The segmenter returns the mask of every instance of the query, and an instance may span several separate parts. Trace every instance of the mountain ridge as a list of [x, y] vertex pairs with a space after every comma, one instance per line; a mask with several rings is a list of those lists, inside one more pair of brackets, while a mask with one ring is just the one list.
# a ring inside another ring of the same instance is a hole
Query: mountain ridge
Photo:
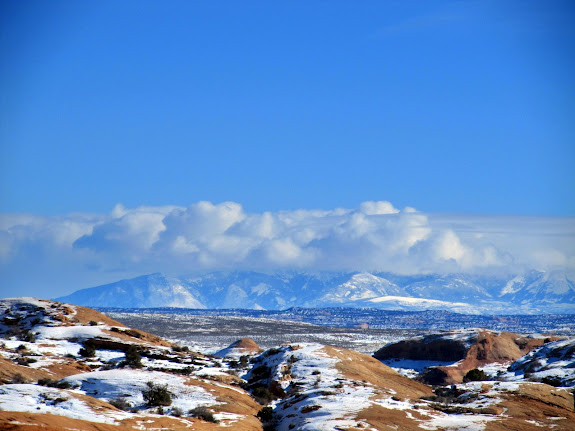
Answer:
[[162, 307], [222, 309], [229, 308], [283, 310], [293, 307], [321, 308], [328, 307], [370, 307], [388, 310], [446, 310], [467, 314], [575, 314], [575, 283], [565, 273], [531, 271], [525, 274], [506, 277], [492, 277], [456, 274], [416, 276], [396, 276], [386, 273], [351, 272], [347, 273], [321, 273], [313, 274], [293, 272], [271, 274], [235, 271], [231, 272], [214, 272], [194, 277], [169, 277], [161, 273], [154, 273], [81, 290], [55, 299], [84, 306], [97, 307], [151, 308]]

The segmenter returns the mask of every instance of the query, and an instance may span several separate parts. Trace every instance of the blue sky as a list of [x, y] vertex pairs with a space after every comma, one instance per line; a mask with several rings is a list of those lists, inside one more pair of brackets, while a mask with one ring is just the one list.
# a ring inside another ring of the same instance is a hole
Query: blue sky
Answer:
[[228, 269], [390, 271], [408, 274], [433, 272], [518, 273], [531, 269], [575, 272], [575, 7], [572, 1], [291, 1], [287, 2], [177, 1], [0, 1], [0, 286], [3, 295], [55, 297], [82, 288], [157, 271], [177, 275]]
[[0, 85], [0, 211], [52, 216], [80, 212], [108, 213], [118, 203], [132, 208], [143, 205], [186, 205], [203, 200], [240, 202], [246, 211], [257, 212], [312, 208], [356, 208], [363, 201], [388, 200], [400, 208], [410, 205], [427, 212], [575, 216], [575, 26], [575, 7], [571, 1], [343, 2], [249, 2], [127, 1], [122, 2], [0, 1], [1, 74]]

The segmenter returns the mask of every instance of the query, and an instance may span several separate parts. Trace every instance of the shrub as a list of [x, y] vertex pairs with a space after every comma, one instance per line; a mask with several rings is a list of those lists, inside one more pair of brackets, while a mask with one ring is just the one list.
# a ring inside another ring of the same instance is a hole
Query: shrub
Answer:
[[171, 412], [171, 415], [175, 417], [181, 417], [183, 415], [183, 411], [179, 408], [178, 407], [174, 407]]
[[560, 378], [554, 377], [543, 377], [540, 382], [551, 386], [558, 387], [562, 386], [562, 382]]
[[12, 377], [11, 383], [18, 384], [28, 383], [27, 382], [27, 380], [22, 374], [18, 373]]
[[264, 407], [257, 413], [257, 417], [259, 418], [261, 422], [269, 422], [273, 421], [273, 408], [268, 406], [269, 407]]
[[120, 396], [118, 397], [110, 400], [109, 403], [110, 404], [115, 407], [121, 410], [128, 411], [130, 411], [132, 407], [131, 405], [124, 396]]
[[44, 386], [55, 387], [55, 386], [57, 383], [57, 381], [49, 378], [40, 378], [37, 383], [39, 384], [37, 385]]
[[275, 399], [275, 398], [271, 392], [264, 386], [258, 386], [253, 390], [252, 394], [256, 401], [261, 404], [267, 404]]
[[298, 361], [299, 359], [293, 355], [289, 355], [291, 356], [288, 359], [288, 363], [292, 364]]
[[153, 382], [149, 381], [147, 383], [147, 388], [142, 391], [143, 398], [148, 406], [169, 406], [172, 402], [172, 398], [171, 394], [168, 390], [166, 385], [158, 385]]
[[306, 413], [312, 412], [320, 409], [322, 407], [318, 405], [307, 405], [309, 406], [305, 406], [301, 409], [301, 413], [305, 414]]
[[239, 359], [239, 366], [242, 368], [247, 368], [249, 365], [249, 357], [246, 355], [241, 355]]
[[141, 360], [142, 358], [135, 345], [130, 345], [127, 349], [125, 353], [125, 364], [131, 367], [137, 368], [141, 368], [142, 366]]
[[281, 349], [275, 348], [270, 348], [269, 350], [264, 353], [264, 357], [268, 357], [273, 356], [277, 354], [281, 353]]
[[48, 378], [42, 378], [37, 381], [38, 385], [57, 388], [62, 389], [68, 389], [72, 386], [68, 381], [62, 380], [61, 381], [55, 380]]
[[56, 387], [60, 389], [67, 389], [71, 388], [72, 385], [67, 381], [66, 380], [62, 380], [58, 382], [57, 381]]
[[35, 342], [35, 334], [29, 330], [28, 330], [20, 333], [18, 337], [21, 341], [30, 342]]
[[190, 366], [184, 368], [178, 371], [180, 372], [180, 373], [184, 375], [189, 375], [194, 371], [194, 367]]
[[484, 381], [489, 380], [489, 376], [483, 371], [476, 368], [467, 372], [463, 379], [463, 382], [478, 381]]
[[263, 380], [269, 378], [271, 375], [271, 369], [267, 367], [268, 366], [262, 364], [252, 369], [249, 381], [252, 382], [259, 380]]
[[93, 320], [92, 319], [89, 323], [90, 326], [97, 326], [98, 324], [99, 323]]
[[189, 411], [189, 415], [205, 421], [210, 422], [216, 423], [218, 422], [215, 418], [212, 412], [207, 409], [207, 407], [203, 406], [199, 406]]
[[87, 341], [83, 343], [83, 347], [79, 350], [79, 355], [83, 357], [89, 358], [90, 357], [94, 357], [96, 353], [96, 348], [94, 344], [89, 341]]
[[124, 331], [122, 331], [126, 334], [132, 337], [137, 338], [141, 338], [142, 336], [143, 335], [139, 332], [133, 329], [128, 329]]
[[19, 365], [24, 366], [28, 366], [29, 364], [37, 362], [37, 359], [28, 357], [19, 357], [16, 359], [16, 363]]

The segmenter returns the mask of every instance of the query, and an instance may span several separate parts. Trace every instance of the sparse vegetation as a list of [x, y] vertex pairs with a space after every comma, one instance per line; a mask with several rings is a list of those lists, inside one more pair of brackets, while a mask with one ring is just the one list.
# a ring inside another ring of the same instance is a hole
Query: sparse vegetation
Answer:
[[34, 343], [36, 341], [36, 337], [34, 333], [32, 331], [28, 330], [24, 331], [23, 331], [19, 334], [18, 338], [22, 341]]
[[43, 386], [52, 387], [62, 389], [67, 389], [71, 388], [71, 384], [67, 381], [63, 380], [55, 380], [48, 378], [42, 378], [37, 381], [38, 385]]
[[277, 348], [272, 348], [270, 349], [263, 354], [265, 355], [263, 356], [268, 357], [281, 353], [281, 350]]
[[174, 407], [171, 411], [171, 415], [175, 417], [179, 417], [183, 416], [183, 412], [180, 408], [176, 407]]
[[189, 415], [196, 418], [209, 422], [216, 423], [218, 422], [215, 418], [213, 414], [207, 407], [203, 406], [199, 406], [189, 411]]
[[269, 389], [264, 386], [257, 386], [252, 392], [252, 394], [255, 400], [259, 403], [264, 405], [269, 403], [275, 399], [276, 399], [269, 390]]
[[302, 413], [307, 413], [318, 410], [322, 407], [319, 405], [312, 405], [310, 406], [304, 406], [301, 410]]
[[147, 388], [142, 391], [142, 393], [144, 400], [148, 406], [167, 406], [171, 405], [172, 401], [172, 394], [168, 390], [166, 385], [162, 385], [156, 384], [151, 381], [146, 382]]
[[119, 397], [110, 400], [109, 403], [110, 404], [115, 407], [121, 410], [126, 411], [130, 411], [132, 408], [131, 404], [127, 401], [127, 398], [123, 396], [119, 396]]
[[464, 383], [472, 381], [485, 381], [489, 380], [489, 376], [483, 371], [476, 368], [467, 372], [463, 379]]
[[11, 383], [16, 384], [20, 384], [27, 383], [27, 380], [22, 374], [18, 373], [12, 377]]
[[93, 357], [96, 355], [96, 346], [92, 343], [89, 341], [87, 341], [83, 343], [83, 347], [79, 350], [79, 354], [80, 356], [88, 358]]
[[241, 355], [239, 359], [239, 366], [242, 368], [247, 368], [249, 365], [249, 356], [245, 355]]
[[543, 377], [540, 382], [551, 386], [558, 387], [562, 386], [562, 384], [561, 379], [553, 377]]
[[22, 357], [18, 357], [16, 360], [16, 362], [18, 365], [27, 366], [32, 363], [38, 362], [37, 361], [37, 359], [23, 356]]
[[264, 423], [273, 421], [273, 408], [268, 406], [263, 408], [257, 413], [257, 417], [261, 420], [260, 421]]
[[127, 349], [125, 353], [125, 362], [124, 360], [125, 365], [129, 366], [133, 368], [141, 368], [142, 366], [141, 360], [142, 358], [136, 346], [134, 345], [130, 345]]

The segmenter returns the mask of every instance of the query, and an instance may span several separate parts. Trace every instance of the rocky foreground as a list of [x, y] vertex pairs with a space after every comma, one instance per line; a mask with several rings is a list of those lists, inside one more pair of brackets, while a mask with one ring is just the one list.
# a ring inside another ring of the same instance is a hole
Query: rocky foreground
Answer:
[[[452, 348], [452, 356], [436, 366], [444, 380], [431, 386], [424, 377], [427, 367], [414, 379], [401, 374], [378, 359], [350, 350], [309, 343], [287, 344], [263, 351], [250, 339], [243, 339], [212, 356], [192, 351], [150, 334], [130, 328], [88, 308], [29, 298], [0, 300], [0, 429], [25, 430], [94, 430], [145, 429], [200, 430], [224, 428], [238, 430], [361, 430], [534, 429], [575, 429], [572, 373], [564, 371], [574, 362], [572, 340], [529, 338], [521, 339], [515, 334], [500, 339], [491, 333], [475, 336], [443, 336], [459, 342], [460, 346], [445, 344], [434, 350], [445, 352]], [[497, 380], [478, 381], [465, 378], [471, 370], [488, 369], [493, 364], [505, 365]], [[421, 361], [410, 356], [418, 340], [413, 340], [396, 348], [395, 357], [378, 355], [383, 361]], [[555, 378], [544, 383], [545, 375]], [[419, 347], [429, 340], [419, 339]], [[496, 344], [502, 348], [485, 348]]]

